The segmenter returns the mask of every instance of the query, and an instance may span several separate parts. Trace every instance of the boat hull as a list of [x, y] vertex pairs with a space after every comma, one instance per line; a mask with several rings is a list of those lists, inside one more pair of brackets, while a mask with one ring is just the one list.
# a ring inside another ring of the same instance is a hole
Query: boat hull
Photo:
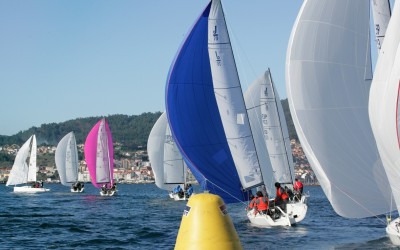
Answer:
[[184, 201], [189, 200], [190, 196], [189, 197], [185, 194], [183, 197], [179, 197], [179, 196], [176, 192], [175, 194], [173, 193], [171, 194], [170, 192], [170, 197], [172, 194], [172, 198], [176, 201]]
[[[280, 209], [281, 215], [279, 218], [275, 219], [271, 218], [271, 216], [263, 214], [256, 213], [254, 209], [247, 212], [247, 216], [250, 221], [253, 225], [262, 227], [285, 226], [291, 226], [294, 224], [298, 223], [304, 219], [306, 215], [308, 208], [306, 202], [309, 195], [303, 195], [300, 201], [288, 203], [286, 207], [287, 213], [285, 213]], [[281, 208], [276, 208], [279, 209]]]
[[109, 190], [105, 191], [101, 190], [100, 193], [101, 196], [114, 196], [116, 195], [118, 190]]
[[42, 188], [36, 188], [29, 186], [20, 186], [18, 187], [14, 187], [14, 192], [17, 193], [39, 193], [46, 192], [50, 191], [50, 189]]
[[392, 243], [397, 246], [400, 246], [400, 217], [387, 224], [386, 231]]
[[78, 189], [74, 190], [76, 189], [71, 188], [70, 191], [73, 193], [80, 193], [84, 192], [84, 188]]

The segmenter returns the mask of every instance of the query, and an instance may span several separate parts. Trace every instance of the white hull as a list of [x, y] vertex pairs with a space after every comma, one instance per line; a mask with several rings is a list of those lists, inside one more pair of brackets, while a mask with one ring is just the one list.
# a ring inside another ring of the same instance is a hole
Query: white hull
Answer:
[[14, 192], [17, 193], [37, 193], [46, 192], [50, 191], [50, 189], [42, 188], [36, 188], [29, 186], [20, 186], [18, 187], [14, 187]]
[[174, 193], [173, 192], [169, 192], [169, 197], [172, 199], [174, 199]]
[[70, 190], [72, 193], [80, 193], [84, 192], [84, 188], [74, 190], [72, 187]]
[[107, 190], [105, 193], [102, 189], [100, 192], [101, 197], [102, 196], [112, 196], [116, 195], [118, 190]]
[[175, 201], [185, 201], [189, 199], [189, 197], [186, 197], [186, 193], [181, 199], [178, 194], [172, 194]]
[[400, 246], [400, 218], [397, 218], [388, 224], [386, 228], [386, 231], [392, 243], [397, 246]]
[[250, 221], [253, 225], [262, 227], [285, 226], [290, 226], [297, 223], [301, 221], [305, 218], [307, 211], [308, 207], [306, 203], [309, 196], [307, 195], [303, 195], [301, 201], [288, 203], [286, 207], [288, 213], [284, 213], [278, 206], [276, 209], [279, 209], [281, 216], [276, 219], [271, 218], [271, 216], [258, 213], [255, 213], [255, 210], [253, 209], [247, 212], [247, 216]]

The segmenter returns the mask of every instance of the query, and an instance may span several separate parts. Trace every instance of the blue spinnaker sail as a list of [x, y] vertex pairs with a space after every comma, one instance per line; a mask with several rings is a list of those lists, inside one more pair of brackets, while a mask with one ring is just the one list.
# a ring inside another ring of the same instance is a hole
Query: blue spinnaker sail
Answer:
[[188, 35], [171, 66], [167, 81], [166, 92], [166, 106], [169, 123], [175, 140], [188, 166], [203, 188], [222, 197], [226, 204], [246, 200], [246, 195], [242, 192], [242, 188], [228, 145], [215, 98], [208, 51], [208, 19], [211, 3], [210, 3], [199, 18]]

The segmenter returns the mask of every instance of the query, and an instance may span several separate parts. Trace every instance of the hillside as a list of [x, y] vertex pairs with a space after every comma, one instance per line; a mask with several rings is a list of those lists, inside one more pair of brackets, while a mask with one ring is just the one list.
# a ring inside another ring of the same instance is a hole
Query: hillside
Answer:
[[[57, 145], [58, 142], [63, 136], [71, 131], [74, 131], [78, 144], [83, 143], [85, 140], [88, 133], [94, 124], [102, 118], [100, 117], [89, 117], [87, 118], [79, 118], [60, 123], [54, 123], [44, 124], [39, 127], [33, 127], [25, 131], [20, 132], [12, 136], [0, 136], [0, 145], [11, 144], [16, 144], [21, 145], [33, 134], [35, 134], [37, 138], [38, 144]], [[148, 112], [140, 115], [111, 115], [107, 116], [112, 133], [114, 142], [121, 143], [125, 149], [133, 150], [146, 148], [148, 137], [153, 125], [162, 113], [160, 112], [152, 113]], [[293, 123], [288, 105], [288, 100], [286, 99], [281, 101], [288, 126], [290, 139], [297, 139], [297, 135], [294, 128]]]
[[[72, 131], [74, 131], [78, 145], [85, 142], [86, 137], [90, 130], [102, 117], [90, 117], [88, 118], [79, 118], [60, 123], [54, 123], [44, 124], [39, 127], [32, 127], [25, 131], [20, 132], [12, 136], [0, 136], [0, 145], [11, 144], [15, 144], [22, 145], [32, 134], [36, 135], [38, 144], [57, 145], [58, 141], [66, 134]], [[163, 113], [159, 112], [154, 113], [144, 113], [140, 115], [134, 115], [130, 116], [126, 115], [110, 115], [106, 117], [108, 120], [110, 128], [112, 132], [114, 142], [118, 142], [122, 144], [124, 148], [127, 148], [131, 150], [146, 147], [148, 136], [152, 127], [158, 118]]]

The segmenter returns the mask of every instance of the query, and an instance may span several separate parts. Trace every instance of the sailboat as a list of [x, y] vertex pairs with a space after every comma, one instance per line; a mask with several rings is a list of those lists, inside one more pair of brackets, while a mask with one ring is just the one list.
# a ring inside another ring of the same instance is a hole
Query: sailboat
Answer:
[[[37, 149], [36, 138], [33, 134], [22, 146], [17, 153], [13, 166], [10, 172], [10, 175], [6, 184], [6, 186], [13, 185], [25, 184], [29, 183], [33, 183], [33, 185], [23, 186], [14, 186], [14, 192], [19, 193], [34, 193], [50, 191], [50, 189], [43, 188], [43, 185], [39, 186], [36, 177], [36, 165]], [[29, 163], [27, 163], [28, 157], [29, 159]]]
[[[204, 190], [222, 197], [225, 203], [248, 201], [251, 189], [264, 186], [263, 174], [270, 167], [261, 165], [252, 133], [228, 33], [220, 0], [214, 0], [209, 3], [192, 28], [175, 58], [169, 72], [166, 89], [166, 98], [167, 116], [174, 139], [187, 165]], [[288, 218], [285, 225], [290, 225], [296, 222], [293, 218]]]
[[62, 185], [67, 186], [71, 186], [71, 192], [83, 192], [84, 188], [83, 183], [78, 182], [78, 170], [79, 166], [78, 157], [78, 152], [74, 132], [70, 132], [61, 139], [57, 146], [55, 154], [55, 161]]
[[390, 211], [391, 192], [387, 184], [388, 180], [381, 162], [368, 118], [368, 97], [372, 76], [370, 38], [369, 1], [355, 0], [332, 1], [328, 0], [305, 0], [303, 4], [294, 25], [289, 42], [286, 61], [286, 86], [289, 105], [294, 123], [300, 142], [314, 172], [324, 192], [336, 213], [347, 218], [361, 218], [375, 216]]
[[117, 192], [113, 177], [114, 160], [113, 155], [114, 155], [112, 138], [111, 131], [105, 118], [103, 118], [92, 128], [87, 137], [85, 143], [84, 148], [84, 152], [86, 161], [90, 175], [92, 184], [97, 188], [101, 188], [100, 193], [101, 196], [114, 196]]
[[[400, 35], [399, 31], [400, 25], [400, 3], [396, 1], [393, 9], [393, 13], [387, 29], [385, 40], [380, 51], [369, 95], [370, 100], [369, 105], [369, 116], [372, 128], [383, 165], [389, 179], [385, 184], [389, 183], [393, 194], [395, 203], [399, 212], [400, 210], [400, 186], [399, 182], [400, 174], [400, 168], [399, 164], [400, 160], [400, 113], [399, 115], [400, 95]], [[391, 215], [388, 219], [389, 223], [385, 229], [394, 245], [400, 245], [400, 218], [391, 221]]]
[[[274, 178], [270, 181], [270, 184], [274, 180], [286, 186], [292, 190], [294, 181], [294, 164], [286, 121], [280, 99], [272, 78], [270, 70], [269, 69], [253, 83], [245, 93], [246, 106], [248, 110], [252, 110], [253, 115], [250, 116], [250, 123], [252, 127], [252, 131], [260, 131], [261, 137], [257, 138], [261, 141], [257, 144], [264, 148], [264, 155], [268, 155]], [[291, 197], [287, 206], [287, 214], [293, 214], [294, 221], [297, 223], [301, 221], [305, 218], [308, 208], [307, 204], [308, 194]], [[260, 226], [269, 226], [281, 223], [286, 224], [285, 220], [289, 217], [283, 217], [279, 220], [273, 220], [270, 215], [258, 213], [250, 209], [247, 214], [250, 221], [254, 224]], [[264, 180], [264, 183], [269, 183], [268, 180]]]
[[149, 158], [154, 173], [156, 186], [161, 189], [169, 191], [170, 198], [177, 200], [186, 200], [189, 198], [185, 195], [181, 196], [177, 193], [171, 191], [179, 184], [182, 188], [186, 187], [186, 176], [187, 168], [180, 153], [173, 140], [167, 121], [166, 113], [164, 112], [155, 123], [149, 135], [147, 147]]

